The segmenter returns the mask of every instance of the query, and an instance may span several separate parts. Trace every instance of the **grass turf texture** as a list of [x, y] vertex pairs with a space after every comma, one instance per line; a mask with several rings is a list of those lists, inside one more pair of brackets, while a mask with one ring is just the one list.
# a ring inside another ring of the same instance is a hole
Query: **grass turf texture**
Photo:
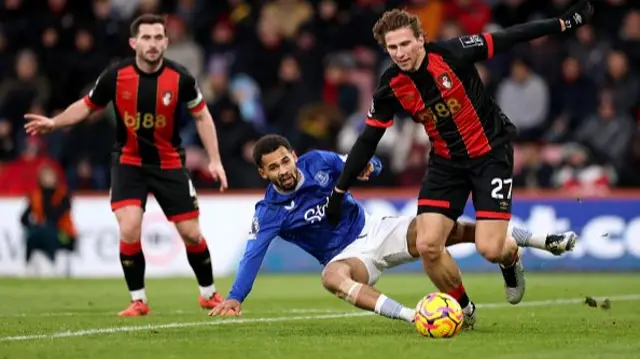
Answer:
[[[464, 275], [465, 285], [471, 297], [480, 307], [475, 329], [448, 340], [434, 340], [420, 337], [410, 324], [366, 314], [333, 297], [321, 287], [319, 277], [314, 275], [260, 276], [244, 306], [242, 318], [210, 318], [197, 305], [197, 288], [194, 278], [147, 280], [147, 292], [152, 312], [147, 318], [119, 318], [115, 314], [126, 306], [129, 299], [123, 280], [44, 280], [0, 279], [0, 358], [183, 358], [198, 357], [221, 358], [389, 358], [613, 358], [638, 358], [640, 347], [638, 329], [640, 325], [640, 277], [636, 274], [568, 274], [562, 273], [528, 274], [526, 299], [518, 306], [508, 305], [504, 297], [501, 276], [497, 273]], [[420, 275], [394, 275], [384, 276], [377, 288], [408, 306], [414, 306], [422, 296], [434, 290], [428, 279]], [[583, 303], [586, 296], [611, 299], [611, 309], [593, 308]], [[226, 295], [231, 281], [227, 279], [216, 282], [220, 291]]]

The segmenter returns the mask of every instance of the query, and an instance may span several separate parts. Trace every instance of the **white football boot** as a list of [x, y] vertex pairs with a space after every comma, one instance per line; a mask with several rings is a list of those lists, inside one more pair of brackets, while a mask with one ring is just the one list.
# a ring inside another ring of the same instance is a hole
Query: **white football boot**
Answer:
[[462, 330], [472, 330], [475, 324], [476, 320], [476, 316], [477, 308], [473, 302], [470, 302], [469, 309], [468, 311], [463, 310], [463, 312], [464, 318], [463, 316]]
[[524, 296], [525, 292], [525, 284], [524, 269], [521, 258], [523, 253], [520, 247], [518, 247], [517, 258], [515, 262], [512, 266], [506, 268], [501, 265], [500, 266], [505, 283], [505, 290], [507, 301], [511, 304], [518, 304]]

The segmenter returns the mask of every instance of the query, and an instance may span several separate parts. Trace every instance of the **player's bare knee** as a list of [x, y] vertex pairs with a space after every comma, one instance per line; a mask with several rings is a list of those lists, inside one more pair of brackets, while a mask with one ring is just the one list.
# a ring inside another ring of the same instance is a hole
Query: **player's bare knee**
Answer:
[[506, 221], [478, 220], [476, 226], [475, 241], [477, 250], [484, 258], [493, 263], [498, 263], [502, 261], [504, 255], [504, 251], [508, 228], [508, 222]]
[[141, 224], [136, 221], [129, 220], [121, 220], [119, 224], [120, 230], [120, 240], [127, 243], [134, 243], [140, 241], [141, 237]]
[[434, 262], [439, 259], [443, 252], [443, 247], [439, 242], [437, 238], [425, 236], [423, 237], [418, 237], [416, 247], [422, 259], [428, 262]]
[[323, 272], [322, 279], [322, 284], [325, 289], [334, 294], [338, 294], [339, 286], [341, 279], [335, 272], [331, 271], [325, 271], [327, 272]]
[[347, 267], [343, 264], [334, 262], [326, 266], [322, 273], [322, 284], [326, 289], [332, 293], [337, 294], [341, 283], [344, 279], [349, 277], [349, 272]]
[[132, 206], [128, 206], [118, 209], [114, 212], [119, 228], [120, 240], [126, 243], [134, 243], [140, 241], [141, 237], [142, 216], [143, 212], [140, 207]]
[[425, 245], [422, 252], [420, 252], [423, 259], [428, 262], [435, 262], [439, 260], [439, 259], [443, 254], [443, 249], [441, 245], [432, 243], [430, 243]]
[[196, 245], [201, 242], [202, 234], [198, 222], [193, 220], [189, 220], [176, 223], [176, 229], [186, 245]]
[[202, 238], [202, 236], [199, 230], [191, 232], [185, 234], [181, 234], [181, 237], [186, 245], [195, 245], [199, 244]]
[[504, 245], [506, 238], [503, 236], [495, 236], [491, 237], [485, 237], [480, 241], [476, 241], [476, 248], [479, 254], [481, 254], [484, 258], [493, 263], [497, 263], [501, 261], [503, 256], [503, 251]]
[[419, 252], [417, 249], [417, 230], [416, 219], [414, 218], [410, 223], [410, 224], [407, 231], [407, 245], [409, 252], [412, 257], [417, 258], [419, 257]]
[[322, 277], [322, 284], [328, 291], [336, 295], [336, 296], [349, 302], [355, 304], [361, 288], [362, 288], [362, 284], [357, 282], [350, 277], [350, 268], [343, 263], [336, 262], [328, 265], [323, 272]]

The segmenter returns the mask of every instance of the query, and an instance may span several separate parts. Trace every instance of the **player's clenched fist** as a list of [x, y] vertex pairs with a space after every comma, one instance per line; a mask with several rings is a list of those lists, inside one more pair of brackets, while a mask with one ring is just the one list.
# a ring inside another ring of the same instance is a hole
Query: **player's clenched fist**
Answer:
[[241, 315], [241, 304], [239, 301], [232, 299], [228, 299], [217, 305], [217, 306], [209, 312], [208, 316], [237, 316]]
[[45, 134], [51, 132], [55, 128], [55, 124], [53, 120], [47, 117], [39, 115], [31, 114], [27, 114], [23, 117], [28, 121], [24, 127], [28, 135], [34, 135]]

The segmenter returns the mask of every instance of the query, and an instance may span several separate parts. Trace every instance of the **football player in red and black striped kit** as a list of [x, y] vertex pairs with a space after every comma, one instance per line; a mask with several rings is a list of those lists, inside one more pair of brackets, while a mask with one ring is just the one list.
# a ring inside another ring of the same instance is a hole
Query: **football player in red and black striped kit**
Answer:
[[221, 164], [215, 127], [209, 111], [193, 76], [181, 65], [164, 58], [164, 52], [168, 45], [164, 17], [148, 14], [137, 18], [131, 25], [130, 45], [137, 55], [107, 68], [100, 76], [88, 95], [71, 105], [61, 114], [51, 119], [33, 114], [24, 115], [29, 122], [24, 126], [28, 134], [40, 134], [75, 124], [87, 117], [92, 111], [102, 109], [112, 102], [117, 119], [116, 135], [111, 172], [111, 204], [120, 228], [120, 257], [126, 282], [131, 294], [132, 302], [119, 316], [141, 316], [149, 313], [144, 286], [145, 261], [141, 244], [141, 225], [148, 193], [152, 193], [168, 219], [174, 223], [186, 246], [188, 261], [193, 269], [200, 288], [199, 300], [201, 307], [210, 309], [223, 300], [215, 290], [210, 253], [198, 223], [199, 212], [195, 189], [184, 166], [185, 155], [181, 145], [178, 124], [179, 115], [185, 106], [195, 119], [196, 127], [210, 159], [209, 169], [214, 179], [219, 180], [222, 190], [227, 187], [225, 172]]
[[520, 303], [525, 291], [523, 268], [517, 247], [506, 241], [511, 209], [513, 158], [512, 140], [517, 130], [484, 89], [473, 63], [491, 58], [496, 53], [507, 50], [515, 44], [544, 36], [576, 29], [590, 19], [594, 10], [588, 0], [584, 0], [575, 5], [559, 18], [541, 20], [511, 27], [500, 32], [464, 36], [450, 40], [430, 42], [426, 41], [418, 19], [405, 11], [397, 10], [386, 12], [372, 29], [376, 39], [389, 54], [394, 63], [384, 73], [375, 92], [364, 130], [350, 151], [344, 170], [330, 198], [327, 210], [329, 220], [335, 222], [340, 217], [343, 196], [370, 159], [386, 129], [393, 124], [394, 115], [400, 112], [408, 113], [415, 121], [423, 124], [432, 144], [429, 167], [418, 196], [417, 245], [425, 271], [440, 291], [447, 292], [459, 301], [467, 316], [475, 317], [475, 309], [468, 299], [455, 263], [444, 247], [446, 239], [456, 220], [462, 213], [468, 197], [471, 193], [477, 218], [475, 241], [478, 252], [491, 262], [500, 264], [505, 282], [505, 288], [508, 301], [513, 304]]

